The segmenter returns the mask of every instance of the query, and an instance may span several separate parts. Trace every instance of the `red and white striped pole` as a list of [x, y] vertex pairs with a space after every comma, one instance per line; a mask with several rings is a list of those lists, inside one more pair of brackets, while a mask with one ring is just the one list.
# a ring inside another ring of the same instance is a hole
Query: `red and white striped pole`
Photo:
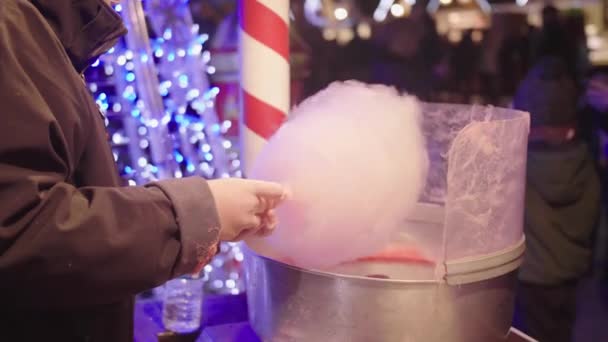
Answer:
[[239, 0], [239, 22], [241, 70], [241, 108], [240, 129], [243, 170], [246, 176], [256, 157], [265, 143], [278, 129], [286, 118], [290, 104], [289, 30], [289, 0]]

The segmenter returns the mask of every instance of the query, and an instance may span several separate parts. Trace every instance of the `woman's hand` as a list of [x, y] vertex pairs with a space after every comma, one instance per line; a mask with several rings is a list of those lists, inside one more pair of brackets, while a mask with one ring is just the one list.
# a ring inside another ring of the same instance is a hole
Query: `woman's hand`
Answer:
[[271, 233], [276, 228], [277, 222], [274, 210], [281, 202], [287, 198], [287, 190], [280, 184], [269, 182], [231, 178], [212, 180], [208, 182], [215, 201], [221, 224], [220, 241], [238, 241], [249, 235], [265, 236]]

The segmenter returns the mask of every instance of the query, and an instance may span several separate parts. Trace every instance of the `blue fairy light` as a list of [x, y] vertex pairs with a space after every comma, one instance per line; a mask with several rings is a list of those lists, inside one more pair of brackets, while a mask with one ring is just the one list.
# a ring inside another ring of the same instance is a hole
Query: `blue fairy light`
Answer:
[[175, 160], [179, 163], [181, 163], [185, 160], [184, 159], [183, 155], [176, 151], [175, 153], [174, 151], [174, 156]]
[[124, 94], [123, 92], [123, 97], [129, 101], [131, 102], [135, 101], [136, 97], [136, 94], [133, 92], [125, 92]]
[[192, 102], [191, 105], [193, 109], [200, 113], [204, 112], [204, 111], [206, 108], [205, 103], [204, 105], [203, 101], [195, 100], [197, 101]]
[[186, 95], [188, 101], [191, 101], [199, 97], [200, 96], [200, 92], [198, 89], [194, 88], [188, 91]]
[[196, 167], [190, 162], [189, 162], [186, 168], [188, 172], [193, 173], [196, 171]]
[[203, 53], [202, 51], [202, 55], [203, 61], [204, 63], [208, 63], [211, 59], [211, 55], [209, 51], [204, 51]]
[[183, 74], [178, 77], [179, 86], [182, 88], [184, 88], [188, 87], [189, 81], [189, 79], [187, 75]]
[[109, 65], [106, 65], [104, 68], [104, 73], [108, 76], [110, 76], [114, 74], [114, 70], [113, 66]]
[[197, 35], [199, 31], [200, 27], [199, 24], [195, 24], [197, 23], [193, 24], [191, 28], [191, 32], [192, 34]]
[[167, 28], [163, 33], [162, 37], [166, 40], [168, 40], [172, 39], [173, 33], [172, 35], [172, 30], [169, 28]]
[[148, 121], [147, 126], [153, 128], [155, 128], [159, 126], [159, 121], [156, 119], [152, 119]]
[[201, 54], [202, 50], [202, 45], [196, 44], [188, 49], [188, 54], [192, 56], [197, 56]]

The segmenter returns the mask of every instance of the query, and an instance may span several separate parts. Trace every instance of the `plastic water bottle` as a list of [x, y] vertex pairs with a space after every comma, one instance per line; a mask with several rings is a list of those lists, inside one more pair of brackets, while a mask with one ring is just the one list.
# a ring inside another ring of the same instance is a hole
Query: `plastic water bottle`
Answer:
[[178, 333], [187, 333], [195, 331], [200, 327], [201, 323], [203, 294], [203, 277], [199, 275], [193, 276], [185, 276], [171, 280], [166, 283], [164, 288], [163, 315], [163, 323], [166, 329]]

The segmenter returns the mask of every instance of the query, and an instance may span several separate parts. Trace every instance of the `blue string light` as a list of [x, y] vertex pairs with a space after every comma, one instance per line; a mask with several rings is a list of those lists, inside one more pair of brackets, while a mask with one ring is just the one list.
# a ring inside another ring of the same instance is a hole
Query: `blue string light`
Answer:
[[175, 159], [178, 163], [182, 163], [184, 161], [184, 157], [178, 152], [176, 152], [178, 151], [174, 152], [174, 155]]
[[131, 82], [133, 82], [135, 79], [135, 74], [132, 72], [128, 72], [125, 77], [126, 81]]

